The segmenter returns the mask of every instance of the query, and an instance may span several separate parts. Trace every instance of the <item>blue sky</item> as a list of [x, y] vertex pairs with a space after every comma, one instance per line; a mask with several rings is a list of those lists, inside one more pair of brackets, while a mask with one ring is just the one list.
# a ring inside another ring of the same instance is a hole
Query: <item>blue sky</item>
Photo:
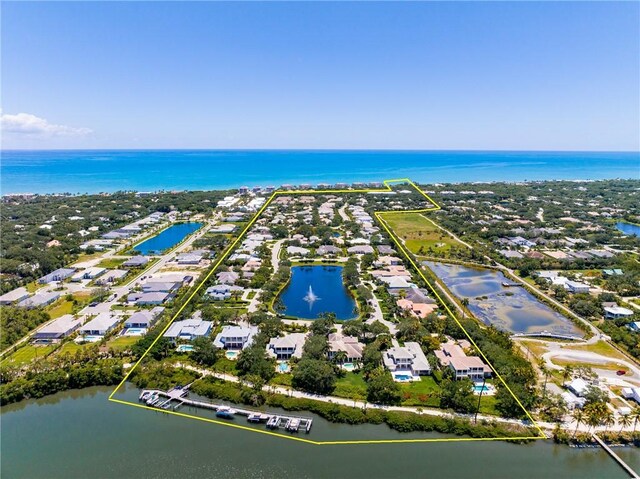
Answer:
[[639, 3], [629, 3], [360, 3], [59, 3], [2, 3], [2, 114], [3, 148], [230, 148], [632, 150], [640, 150], [640, 50]]

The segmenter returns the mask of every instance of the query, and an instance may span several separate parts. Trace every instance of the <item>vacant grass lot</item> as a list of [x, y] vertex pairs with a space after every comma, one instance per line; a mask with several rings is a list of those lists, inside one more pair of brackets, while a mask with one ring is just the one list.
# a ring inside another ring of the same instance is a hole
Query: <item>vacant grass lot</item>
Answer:
[[108, 259], [104, 259], [97, 264], [98, 268], [99, 267], [110, 269], [113, 269], [118, 268], [125, 262], [125, 258], [106, 258]]
[[448, 251], [453, 246], [464, 246], [455, 239], [441, 230], [430, 220], [418, 213], [407, 213], [405, 214], [384, 215], [384, 218], [396, 235], [405, 241], [406, 246], [413, 254], [428, 254], [430, 250], [435, 253]]
[[336, 387], [332, 395], [352, 399], [365, 399], [367, 394], [367, 388], [366, 383], [361, 373], [347, 372], [344, 377], [338, 379], [336, 383]]
[[51, 318], [57, 318], [66, 314], [72, 314], [73, 310], [73, 302], [65, 299], [62, 299], [55, 302], [48, 310], [48, 312]]
[[140, 337], [134, 336], [117, 336], [107, 342], [107, 346], [114, 349], [116, 351], [120, 351], [128, 349], [140, 339]]
[[45, 356], [56, 347], [52, 345], [36, 346], [29, 344], [20, 348], [14, 353], [10, 355], [7, 359], [2, 362], [2, 366], [8, 365], [19, 366], [30, 362], [36, 358], [40, 358]]

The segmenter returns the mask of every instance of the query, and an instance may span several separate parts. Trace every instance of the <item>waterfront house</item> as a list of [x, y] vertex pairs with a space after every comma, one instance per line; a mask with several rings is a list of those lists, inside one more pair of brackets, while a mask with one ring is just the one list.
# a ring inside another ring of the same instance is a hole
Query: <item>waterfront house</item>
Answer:
[[278, 360], [288, 360], [294, 357], [299, 359], [302, 355], [303, 348], [306, 340], [306, 333], [290, 333], [280, 337], [271, 338], [267, 348], [267, 353], [272, 357], [274, 357]]
[[174, 342], [178, 340], [185, 340], [190, 341], [198, 337], [205, 337], [210, 334], [213, 324], [212, 322], [204, 321], [199, 318], [194, 317], [187, 320], [173, 322], [163, 336]]
[[254, 337], [258, 332], [258, 328], [254, 326], [243, 327], [232, 325], [228, 325], [223, 327], [221, 332], [216, 337], [214, 341], [214, 346], [227, 350], [241, 350], [251, 345]]
[[23, 287], [18, 288], [3, 294], [0, 298], [0, 305], [4, 305], [6, 306], [21, 302], [29, 297], [29, 292]]
[[60, 268], [38, 279], [38, 283], [42, 284], [46, 284], [54, 282], [60, 282], [74, 274], [75, 270], [74, 268]]
[[383, 352], [383, 362], [386, 368], [389, 369], [395, 378], [395, 373], [406, 373], [414, 376], [427, 375], [431, 373], [431, 367], [419, 344], [415, 342], [405, 342], [404, 347], [393, 347]]
[[149, 262], [149, 258], [139, 255], [131, 258], [126, 261], [122, 264], [123, 267], [128, 268], [134, 268], [141, 267], [145, 265]]
[[466, 378], [476, 381], [491, 376], [491, 370], [478, 356], [467, 356], [464, 350], [463, 346], [470, 347], [469, 342], [457, 342], [450, 339], [445, 343], [441, 344], [440, 349], [436, 350], [434, 353], [441, 366], [450, 368], [453, 372], [456, 380], [460, 380]]
[[72, 334], [82, 323], [83, 319], [77, 319], [71, 314], [67, 314], [60, 317], [38, 330], [33, 336], [34, 340], [57, 341]]

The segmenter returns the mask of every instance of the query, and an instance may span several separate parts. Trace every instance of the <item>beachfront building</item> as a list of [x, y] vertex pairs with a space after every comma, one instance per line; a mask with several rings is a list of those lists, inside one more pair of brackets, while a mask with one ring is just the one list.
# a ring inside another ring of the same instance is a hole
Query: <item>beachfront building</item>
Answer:
[[212, 329], [213, 323], [208, 321], [204, 321], [200, 318], [192, 317], [191, 319], [174, 322], [165, 333], [164, 336], [174, 342], [181, 340], [190, 341], [198, 337], [205, 337], [209, 335]]
[[221, 332], [216, 337], [214, 340], [214, 345], [219, 348], [227, 350], [241, 350], [251, 345], [254, 337], [258, 332], [258, 328], [254, 326], [243, 327], [232, 325], [228, 325], [223, 327]]
[[306, 338], [306, 333], [291, 333], [281, 337], [271, 338], [267, 348], [267, 353], [278, 360], [288, 360], [293, 357], [297, 358], [301, 358], [304, 345]]
[[405, 342], [404, 347], [393, 347], [383, 352], [383, 362], [386, 368], [390, 370], [395, 380], [419, 380], [419, 376], [431, 374], [431, 367], [426, 357], [419, 344], [415, 342]]
[[72, 334], [76, 329], [80, 327], [83, 321], [83, 318], [76, 319], [73, 315], [69, 314], [60, 317], [38, 330], [32, 337], [37, 341], [53, 342], [58, 341]]

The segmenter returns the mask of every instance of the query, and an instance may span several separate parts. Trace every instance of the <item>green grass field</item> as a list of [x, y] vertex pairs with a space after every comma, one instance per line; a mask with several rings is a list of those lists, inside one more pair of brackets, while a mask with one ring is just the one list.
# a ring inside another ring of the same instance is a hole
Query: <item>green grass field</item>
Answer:
[[58, 301], [49, 307], [48, 312], [51, 318], [57, 318], [66, 314], [72, 314], [73, 310], [73, 302], [63, 299]]
[[55, 348], [53, 345], [39, 346], [29, 344], [20, 348], [15, 352], [9, 356], [2, 363], [3, 367], [5, 365], [19, 366], [30, 362], [36, 358], [40, 358], [45, 356]]
[[117, 351], [121, 351], [127, 349], [137, 342], [141, 338], [136, 336], [117, 336], [107, 342], [107, 346]]
[[347, 372], [345, 376], [337, 380], [335, 389], [331, 395], [352, 399], [365, 399], [367, 394], [367, 388], [366, 383], [361, 373]]
[[72, 355], [76, 353], [77, 351], [82, 349], [88, 346], [89, 344], [90, 343], [84, 344], [78, 344], [72, 341], [67, 341], [69, 342], [64, 343], [57, 353], [55, 354], [67, 354]]
[[447, 251], [453, 246], [463, 246], [458, 241], [441, 230], [431, 221], [418, 213], [407, 213], [403, 214], [386, 215], [384, 218], [397, 236], [404, 240], [407, 247], [413, 254], [427, 254], [430, 248], [434, 253]]
[[108, 258], [101, 261], [96, 265], [99, 267], [110, 269], [114, 269], [119, 267], [124, 263], [125, 259], [112, 258]]

